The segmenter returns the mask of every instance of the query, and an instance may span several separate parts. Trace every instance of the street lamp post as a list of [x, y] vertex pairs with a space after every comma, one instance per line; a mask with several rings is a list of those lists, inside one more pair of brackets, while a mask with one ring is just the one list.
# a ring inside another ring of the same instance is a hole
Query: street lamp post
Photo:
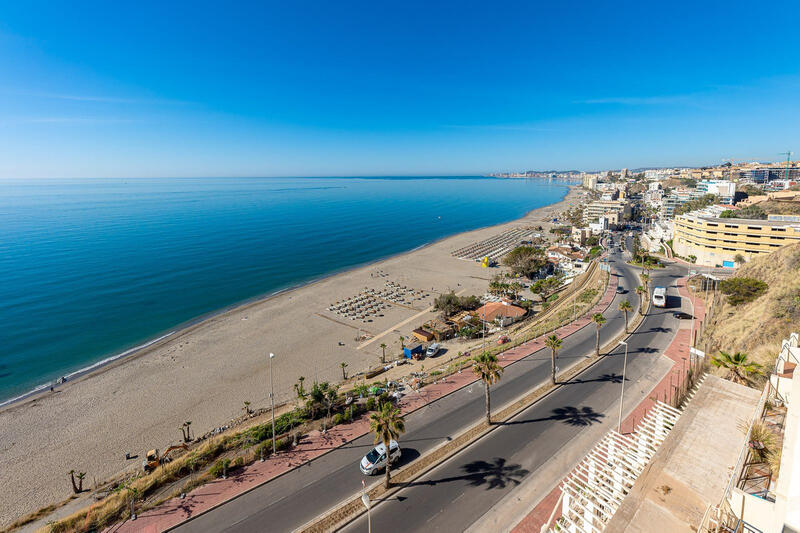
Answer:
[[274, 353], [270, 353], [269, 356], [270, 382], [270, 395], [271, 407], [272, 429], [272, 444], [273, 456], [276, 452], [275, 422], [274, 401], [274, 388], [273, 381], [272, 360], [274, 357]]
[[621, 433], [621, 427], [623, 407], [624, 391], [624, 385], [626, 372], [628, 349], [628, 343], [624, 341], [620, 341], [620, 344], [623, 344], [625, 347], [623, 368], [621, 388], [620, 404], [619, 411], [618, 433]]
[[483, 324], [482, 333], [482, 345], [483, 343], [482, 352], [484, 353], [486, 352], [485, 341], [486, 329], [485, 314], [485, 310], [482, 314], [482, 320]]
[[368, 533], [371, 533], [371, 504], [369, 496], [366, 492], [365, 483], [362, 479], [362, 494], [361, 498], [362, 502], [367, 509], [368, 523]]

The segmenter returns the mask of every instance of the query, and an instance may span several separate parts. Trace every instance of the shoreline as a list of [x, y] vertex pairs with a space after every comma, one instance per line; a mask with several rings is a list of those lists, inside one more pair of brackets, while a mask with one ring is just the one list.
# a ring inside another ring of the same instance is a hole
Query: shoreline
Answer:
[[99, 360], [65, 374], [66, 381], [57, 384], [57, 379], [42, 383], [17, 396], [0, 400], [0, 413], [22, 404], [27, 400], [34, 400], [49, 393], [51, 386], [58, 390], [81, 382], [104, 371], [146, 354], [167, 342], [190, 332], [197, 326], [201, 325], [205, 322], [232, 312], [246, 309], [251, 306], [262, 303], [286, 293], [307, 287], [332, 278], [421, 250], [456, 236], [517, 222], [529, 217], [537, 211], [564, 203], [574, 189], [580, 189], [578, 185], [565, 182], [566, 194], [557, 202], [529, 210], [522, 216], [511, 220], [501, 221], [491, 225], [472, 229], [443, 236], [410, 249], [380, 257], [364, 263], [354, 265], [319, 276], [310, 280], [301, 282], [267, 293], [258, 295], [200, 315], [162, 331], [134, 346], [124, 349], [120, 352], [104, 355]]
[[[380, 343], [387, 343], [386, 358], [399, 354], [399, 337], [436, 315], [429, 307], [437, 295], [452, 290], [482, 295], [493, 272], [481, 268], [479, 263], [452, 257], [452, 251], [515, 227], [543, 226], [546, 235], [553, 217], [577, 199], [581, 187], [566, 183], [567, 189], [560, 201], [536, 208], [512, 220], [443, 237], [402, 252], [349, 268], [212, 313], [182, 328], [175, 328], [132, 351], [122, 352], [57, 387], [53, 394], [44, 389], [0, 408], [0, 480], [6, 488], [0, 492], [0, 527], [46, 504], [65, 499], [69, 493], [68, 479], [53, 482], [52, 473], [79, 469], [100, 482], [139, 469], [137, 461], [124, 461], [125, 452], [139, 453], [178, 441], [180, 423], [193, 420], [192, 431], [199, 436], [241, 415], [242, 401], [249, 401], [255, 409], [269, 404], [266, 353], [275, 352], [275, 405], [293, 399], [292, 387], [299, 375], [309, 380], [339, 382], [342, 377], [340, 362], [346, 362], [351, 376], [372, 367], [381, 355]], [[369, 324], [339, 316], [327, 310], [331, 303], [364, 291], [366, 284], [377, 289], [392, 281], [428, 293], [410, 305], [392, 304]], [[367, 333], [374, 342], [362, 346], [353, 338], [357, 331]], [[38, 449], [35, 461], [27, 450]]]

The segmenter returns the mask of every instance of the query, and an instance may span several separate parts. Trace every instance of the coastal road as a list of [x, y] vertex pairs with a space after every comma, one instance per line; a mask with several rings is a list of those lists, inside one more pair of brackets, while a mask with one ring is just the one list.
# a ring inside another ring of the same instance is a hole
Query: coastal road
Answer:
[[[400, 530], [405, 531], [464, 531], [525, 480], [589, 427], [608, 419], [616, 421], [623, 367], [624, 350], [621, 346], [597, 364], [552, 394], [503, 424], [487, 435], [372, 509], [372, 526], [375, 531]], [[673, 281], [684, 274], [681, 267], [674, 266], [652, 274], [654, 285], [667, 286], [671, 308], [653, 310], [629, 340], [626, 382], [634, 382], [651, 368], [671, 341], [678, 327], [678, 320], [671, 315], [682, 305]], [[362, 516], [342, 530], [348, 532], [367, 531], [366, 516]]]
[[[180, 531], [286, 531], [295, 529], [359, 491], [363, 476], [358, 469], [358, 461], [373, 445], [372, 435], [365, 435], [256, 489], [178, 527]], [[408, 415], [406, 419], [406, 431], [401, 440], [404, 462], [410, 461], [429, 451], [480, 420], [484, 415], [483, 387], [477, 383], [461, 389]], [[518, 398], [549, 378], [550, 358], [548, 351], [540, 350], [507, 367], [500, 383], [492, 389], [493, 405], [503, 405]], [[633, 289], [639, 284], [637, 270], [624, 264], [621, 254], [614, 254], [610, 259], [611, 266], [619, 271], [619, 291], [606, 314], [607, 323], [601, 330], [601, 342], [606, 342], [624, 330], [624, 318], [617, 308], [618, 300], [627, 299], [638, 308], [638, 299]], [[563, 364], [581, 359], [593, 352], [595, 339], [595, 327], [589, 325], [565, 339], [559, 357]], [[642, 336], [650, 346], [667, 345], [674, 333], [673, 326], [665, 325], [670, 317], [662, 313], [647, 318], [641, 329], [652, 330]], [[593, 385], [602, 388], [603, 382], [591, 382], [563, 388], [578, 396], [592, 394]], [[644, 363], [631, 364], [631, 379], [635, 379]], [[605, 366], [620, 358], [610, 357], [599, 365], [606, 374]], [[575, 405], [576, 400], [564, 405]]]

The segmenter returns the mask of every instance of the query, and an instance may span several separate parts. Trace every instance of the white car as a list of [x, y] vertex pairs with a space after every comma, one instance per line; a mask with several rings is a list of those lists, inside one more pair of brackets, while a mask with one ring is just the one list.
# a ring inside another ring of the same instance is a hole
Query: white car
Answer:
[[[361, 472], [367, 475], [372, 475], [384, 469], [387, 463], [386, 449], [385, 444], [381, 443], [376, 446], [367, 454], [363, 457], [359, 465]], [[395, 440], [390, 440], [390, 447], [389, 462], [392, 464], [396, 463], [401, 457], [401, 451], [399, 445]]]
[[433, 357], [437, 355], [441, 348], [439, 344], [435, 343], [430, 345], [427, 349], [426, 353], [426, 357]]

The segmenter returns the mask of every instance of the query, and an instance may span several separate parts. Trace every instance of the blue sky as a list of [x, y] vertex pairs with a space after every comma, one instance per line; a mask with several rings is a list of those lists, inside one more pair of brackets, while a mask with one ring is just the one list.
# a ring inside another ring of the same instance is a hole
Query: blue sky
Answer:
[[713, 164], [725, 158], [775, 160], [788, 148], [800, 153], [800, 50], [798, 2], [375, 2], [364, 2], [55, 2], [3, 2], [0, 6], [0, 177], [86, 177], [470, 174], [523, 169], [580, 169]]

